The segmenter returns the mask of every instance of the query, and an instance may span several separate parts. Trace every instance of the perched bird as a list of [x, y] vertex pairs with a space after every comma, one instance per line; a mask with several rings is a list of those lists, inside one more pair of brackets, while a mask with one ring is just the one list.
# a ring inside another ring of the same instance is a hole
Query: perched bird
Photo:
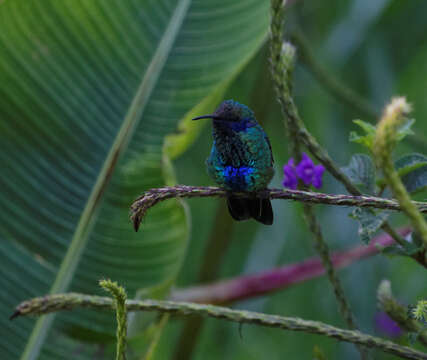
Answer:
[[[228, 209], [234, 219], [240, 221], [252, 218], [264, 224], [269, 225], [273, 224], [273, 213], [269, 197], [262, 196], [262, 190], [266, 189], [274, 174], [273, 159], [270, 142], [266, 134], [255, 118], [254, 114], [248, 107], [233, 100], [227, 100], [222, 102], [213, 114], [200, 116], [192, 120], [196, 120], [208, 118], [212, 119], [213, 127], [213, 146], [209, 157], [206, 162], [208, 173], [218, 185], [229, 191], [227, 198]], [[233, 196], [233, 192], [253, 192], [253, 197], [243, 198]]]

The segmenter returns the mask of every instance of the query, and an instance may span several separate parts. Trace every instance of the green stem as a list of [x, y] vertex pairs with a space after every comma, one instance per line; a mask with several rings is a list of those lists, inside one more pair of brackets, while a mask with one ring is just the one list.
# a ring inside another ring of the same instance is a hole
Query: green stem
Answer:
[[391, 155], [393, 149], [397, 142], [397, 133], [398, 129], [405, 120], [411, 109], [405, 98], [401, 97], [399, 98], [394, 98], [389, 105], [385, 108], [384, 113], [378, 125], [374, 145], [374, 152], [378, 167], [383, 171], [385, 180], [391, 189], [395, 197], [398, 201], [402, 209], [413, 224], [414, 230], [420, 235], [426, 249], [427, 249], [427, 223], [421, 213], [413, 203], [402, 182], [394, 166]]
[[110, 293], [114, 298], [114, 306], [116, 311], [117, 325], [116, 338], [117, 336], [116, 355], [116, 360], [126, 360], [126, 347], [127, 325], [127, 315], [126, 302], [127, 296], [125, 291], [123, 287], [119, 286], [116, 282], [106, 279], [99, 282], [100, 286]]
[[[294, 51], [291, 45], [283, 42], [283, 27], [285, 18], [284, 5], [281, 1], [272, 0], [271, 10], [272, 14], [271, 27], [271, 63], [272, 72], [279, 101], [282, 106], [282, 112], [286, 114], [288, 106], [292, 107], [292, 111], [294, 118], [299, 118], [297, 110], [292, 98], [291, 83], [291, 78], [294, 60]], [[342, 315], [347, 324], [350, 329], [358, 329], [351, 311], [350, 306], [335, 270], [331, 260], [327, 243], [324, 240], [320, 226], [317, 221], [312, 206], [305, 203], [303, 209], [306, 221], [313, 235], [316, 249], [320, 256], [327, 273], [328, 278], [331, 284]], [[298, 126], [296, 122], [291, 120], [290, 117], [285, 115], [285, 124], [289, 134], [291, 152], [298, 163], [301, 159], [301, 148], [298, 136]], [[366, 350], [358, 347], [362, 359], [366, 359], [367, 355]], [[306, 186], [300, 183], [299, 187], [304, 190], [308, 190]]]
[[[299, 318], [278, 316], [240, 310], [234, 310], [218, 306], [179, 302], [147, 300], [140, 301], [134, 300], [126, 300], [127, 311], [154, 311], [162, 313], [170, 313], [175, 315], [186, 316], [196, 315], [221, 319], [233, 322], [252, 324], [286, 330], [303, 332], [316, 334], [376, 349], [408, 359], [419, 360], [427, 360], [427, 354], [405, 346], [401, 346], [390, 341], [362, 333], [358, 331], [341, 329], [321, 322], [305, 320]], [[73, 293], [49, 295], [24, 302], [18, 306], [12, 318], [24, 315], [39, 315], [62, 310], [70, 310], [82, 307], [86, 308], [112, 310], [116, 308], [112, 298]]]
[[[395, 231], [395, 229], [390, 226], [388, 222], [384, 222], [382, 226], [381, 227], [385, 232], [393, 238], [396, 242], [397, 243], [403, 247], [407, 245], [407, 241]], [[421, 261], [420, 264], [422, 264], [424, 267], [427, 264]], [[418, 258], [417, 262], [419, 260]]]

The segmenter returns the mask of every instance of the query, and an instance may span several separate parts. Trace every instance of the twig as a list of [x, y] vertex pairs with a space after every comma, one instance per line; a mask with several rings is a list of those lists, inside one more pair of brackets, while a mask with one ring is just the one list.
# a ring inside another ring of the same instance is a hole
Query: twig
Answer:
[[[171, 300], [213, 304], [221, 304], [230, 303], [235, 301], [263, 295], [270, 293], [274, 291], [283, 290], [291, 286], [323, 275], [325, 272], [321, 259], [317, 257], [313, 257], [298, 263], [286, 265], [265, 271], [244, 276], [241, 276], [208, 284], [184, 288], [179, 288], [172, 291]], [[368, 246], [364, 245], [358, 246], [348, 250], [335, 252], [331, 254], [331, 260], [335, 268], [338, 269], [348, 266], [359, 260], [379, 253], [381, 249], [389, 246], [393, 244], [394, 240], [386, 234], [381, 234], [372, 240]], [[412, 230], [408, 227], [398, 229], [400, 236], [407, 236]]]
[[[358, 331], [346, 330], [316, 321], [310, 321], [297, 318], [272, 315], [240, 310], [233, 310], [223, 307], [180, 302], [145, 300], [141, 301], [133, 300], [126, 300], [127, 311], [153, 311], [185, 316], [196, 315], [221, 319], [234, 322], [253, 324], [286, 330], [297, 331], [322, 335], [342, 341], [353, 343], [376, 349], [408, 359], [419, 360], [427, 360], [427, 353], [423, 353], [405, 346], [401, 346], [387, 340], [365, 334]], [[11, 318], [30, 314], [39, 315], [61, 310], [69, 310], [83, 307], [87, 308], [113, 310], [115, 307], [112, 298], [72, 293], [58, 294], [32, 299], [20, 304]]]
[[[278, 189], [268, 189], [262, 194], [272, 199], [282, 199], [298, 201], [316, 204], [323, 204], [341, 206], [369, 207], [399, 211], [401, 210], [400, 205], [394, 200], [365, 196], [335, 195], [298, 190]], [[178, 185], [176, 186], [151, 189], [147, 191], [135, 200], [131, 207], [130, 213], [130, 217], [134, 225], [135, 230], [137, 231], [142, 220], [149, 208], [162, 201], [173, 198], [213, 197], [227, 197], [227, 191], [218, 187], [202, 187], [194, 186]], [[422, 213], [427, 213], [427, 202], [412, 202]], [[251, 193], [235, 193], [234, 196], [249, 197], [255, 196]]]

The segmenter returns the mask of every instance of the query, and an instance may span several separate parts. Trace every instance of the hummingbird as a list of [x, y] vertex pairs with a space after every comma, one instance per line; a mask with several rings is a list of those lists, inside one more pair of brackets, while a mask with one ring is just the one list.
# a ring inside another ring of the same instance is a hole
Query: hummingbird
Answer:
[[[262, 190], [266, 189], [274, 174], [272, 150], [269, 139], [263, 129], [257, 121], [252, 110], [245, 105], [233, 100], [226, 100], [221, 103], [213, 114], [198, 116], [192, 120], [207, 119], [212, 119], [213, 131], [212, 129], [213, 143], [210, 155], [206, 161], [207, 171], [211, 178], [221, 187], [227, 190], [227, 203], [230, 214], [235, 220], [240, 221], [252, 218], [266, 225], [271, 225], [273, 221], [273, 213], [269, 197], [262, 196]], [[237, 192], [248, 192], [253, 193], [249, 198], [243, 198], [232, 194]]]

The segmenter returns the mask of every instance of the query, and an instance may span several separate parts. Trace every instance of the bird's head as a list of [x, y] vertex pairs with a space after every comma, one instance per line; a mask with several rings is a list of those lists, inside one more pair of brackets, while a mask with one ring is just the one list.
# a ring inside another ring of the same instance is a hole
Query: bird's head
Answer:
[[218, 107], [213, 114], [199, 116], [193, 119], [194, 120], [209, 118], [213, 119], [214, 121], [227, 122], [242, 122], [240, 121], [249, 122], [256, 121], [253, 112], [245, 105], [233, 100], [226, 100], [221, 103]]

